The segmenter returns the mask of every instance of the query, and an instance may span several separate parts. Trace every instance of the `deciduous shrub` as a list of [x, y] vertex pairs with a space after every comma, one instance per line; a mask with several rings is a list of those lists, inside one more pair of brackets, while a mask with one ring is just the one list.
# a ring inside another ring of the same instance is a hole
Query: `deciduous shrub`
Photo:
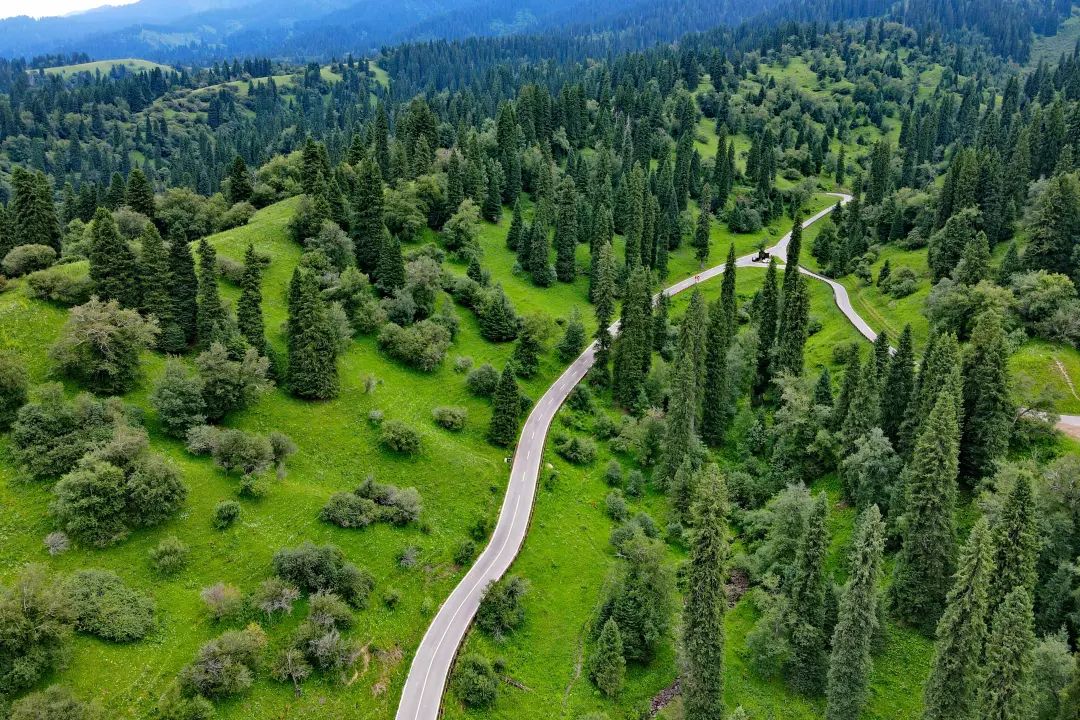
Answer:
[[492, 397], [500, 379], [500, 374], [490, 363], [486, 363], [469, 372], [466, 378], [466, 385], [469, 391], [475, 395], [482, 397]]
[[487, 708], [494, 704], [497, 697], [498, 683], [498, 678], [491, 664], [487, 659], [475, 654], [462, 656], [457, 662], [452, 679], [452, 685], [455, 695], [467, 706], [471, 708]]
[[527, 580], [515, 575], [509, 575], [488, 584], [477, 612], [476, 623], [482, 630], [495, 637], [500, 638], [520, 627], [524, 620], [523, 598], [528, 588]]
[[231, 500], [225, 500], [218, 503], [215, 507], [212, 524], [218, 530], [222, 530], [226, 529], [234, 523], [239, 517], [241, 513], [241, 506], [237, 501]]
[[467, 412], [466, 408], [459, 406], [441, 406], [435, 408], [432, 412], [433, 418], [437, 424], [449, 430], [456, 431], [463, 429], [467, 416]]
[[55, 250], [51, 246], [36, 244], [28, 244], [15, 247], [4, 256], [0, 265], [9, 277], [19, 277], [31, 272], [47, 268], [55, 262], [57, 255]]
[[190, 551], [189, 547], [175, 536], [167, 536], [157, 546], [149, 551], [150, 561], [155, 570], [162, 575], [174, 575], [187, 566]]
[[330, 591], [336, 594], [354, 607], [360, 608], [364, 607], [374, 586], [374, 581], [370, 574], [347, 561], [339, 548], [333, 545], [318, 545], [306, 542], [295, 548], [282, 548], [275, 553], [273, 563], [276, 574], [306, 592]]
[[19, 408], [26, 404], [28, 397], [28, 377], [23, 363], [14, 353], [0, 351], [0, 431], [5, 431], [15, 422]]
[[144, 319], [134, 310], [122, 308], [115, 300], [105, 302], [92, 298], [89, 302], [71, 309], [59, 339], [50, 350], [50, 355], [62, 372], [93, 389], [104, 394], [121, 394], [131, 389], [139, 373], [141, 353], [154, 344], [159, 328], [155, 318]]
[[441, 325], [430, 320], [424, 320], [406, 328], [391, 322], [384, 325], [378, 336], [378, 343], [381, 349], [390, 356], [409, 365], [425, 371], [432, 371], [442, 362], [451, 343], [450, 333]]
[[421, 435], [407, 424], [398, 420], [389, 420], [382, 424], [379, 439], [381, 445], [394, 452], [409, 455], [419, 452], [422, 442]]
[[352, 492], [334, 493], [321, 513], [321, 519], [343, 527], [364, 527], [379, 521], [402, 525], [417, 521], [421, 512], [421, 503], [418, 491], [414, 488], [399, 488], [395, 486], [378, 483], [369, 478], [362, 485]]
[[59, 685], [52, 685], [43, 691], [29, 694], [21, 698], [12, 705], [9, 720], [98, 720], [103, 717], [98, 706], [80, 700], [66, 687]]
[[229, 619], [234, 619], [240, 615], [244, 608], [243, 597], [239, 589], [230, 584], [219, 582], [202, 589], [199, 595], [212, 618], [218, 622]]
[[158, 415], [164, 431], [172, 437], [183, 438], [191, 428], [203, 424], [206, 419], [206, 408], [204, 398], [204, 383], [200, 377], [189, 374], [180, 360], [171, 357], [166, 363], [164, 372], [155, 386], [151, 396], [151, 402]]
[[37, 299], [52, 302], [68, 307], [84, 304], [90, 299], [93, 288], [93, 282], [90, 278], [85, 266], [76, 264], [64, 264], [30, 273], [24, 278], [28, 296]]
[[556, 445], [556, 450], [559, 455], [570, 462], [579, 465], [591, 464], [596, 459], [597, 449], [596, 444], [591, 440], [575, 436], [571, 436], [564, 441]]
[[49, 579], [41, 565], [27, 565], [14, 579], [11, 585], [0, 586], [0, 697], [9, 696], [34, 685], [63, 662], [67, 655], [72, 626], [75, 618], [74, 608], [62, 585]]
[[222, 698], [243, 693], [251, 687], [267, 643], [265, 634], [258, 625], [253, 624], [241, 631], [229, 631], [208, 642], [200, 648], [194, 661], [180, 672], [180, 686], [190, 694], [196, 694], [211, 698]]
[[127, 587], [115, 572], [106, 570], [90, 569], [77, 572], [66, 582], [65, 587], [76, 613], [75, 627], [79, 630], [113, 642], [131, 642], [145, 637], [154, 627], [154, 604], [148, 597]]

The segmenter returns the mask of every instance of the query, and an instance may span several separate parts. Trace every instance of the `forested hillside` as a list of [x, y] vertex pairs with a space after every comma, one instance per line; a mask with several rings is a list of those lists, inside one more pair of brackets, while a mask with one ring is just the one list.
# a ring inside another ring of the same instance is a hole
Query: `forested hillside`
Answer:
[[[1080, 404], [1080, 52], [1018, 66], [1068, 8], [1052, 4], [906, 4], [905, 11], [842, 1], [694, 34], [663, 12], [650, 15], [679, 39], [642, 49], [633, 25], [605, 34], [580, 23], [536, 35], [416, 42], [305, 65], [252, 57], [187, 67], [89, 64], [84, 56], [0, 63], [0, 609], [0, 715], [16, 718], [392, 718], [415, 650], [435, 612], [492, 536], [522, 420], [592, 341], [597, 360], [548, 431], [529, 535], [508, 576], [489, 587], [450, 677], [442, 708], [448, 718], [979, 718], [1067, 720], [1080, 703], [1077, 661], [1080, 449], [1074, 436]], [[867, 343], [825, 282], [835, 281], [877, 335]], [[726, 261], [726, 272], [672, 298], [657, 291]], [[762, 254], [790, 231], [784, 253]]]

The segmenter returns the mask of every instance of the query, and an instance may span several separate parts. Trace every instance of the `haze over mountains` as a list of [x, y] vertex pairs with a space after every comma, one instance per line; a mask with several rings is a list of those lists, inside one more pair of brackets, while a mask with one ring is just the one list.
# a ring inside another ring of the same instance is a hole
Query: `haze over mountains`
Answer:
[[84, 52], [95, 58], [134, 56], [161, 61], [191, 61], [251, 54], [302, 59], [338, 53], [371, 51], [387, 43], [414, 40], [500, 35], [572, 26], [617, 31], [624, 16], [639, 24], [652, 16], [658, 26], [648, 40], [675, 38], [682, 33], [726, 23], [737, 23], [778, 4], [780, 0], [686, 0], [675, 14], [668, 3], [661, 14], [655, 3], [632, 0], [553, 0], [402, 0], [390, 3], [372, 0], [142, 0], [130, 5], [100, 8], [73, 16], [34, 19], [23, 16], [0, 21], [0, 57], [22, 57], [61, 52]]

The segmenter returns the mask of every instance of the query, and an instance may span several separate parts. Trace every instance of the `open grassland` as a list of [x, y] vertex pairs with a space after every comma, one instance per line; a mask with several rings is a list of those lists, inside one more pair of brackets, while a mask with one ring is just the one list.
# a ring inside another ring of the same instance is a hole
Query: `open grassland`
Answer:
[[132, 58], [105, 60], [46, 68], [45, 73], [51, 75], [60, 75], [66, 78], [82, 73], [88, 73], [92, 75], [97, 73], [108, 74], [115, 68], [122, 68], [129, 72], [139, 72], [148, 71], [156, 68], [165, 71], [173, 70], [169, 66], [146, 60]]

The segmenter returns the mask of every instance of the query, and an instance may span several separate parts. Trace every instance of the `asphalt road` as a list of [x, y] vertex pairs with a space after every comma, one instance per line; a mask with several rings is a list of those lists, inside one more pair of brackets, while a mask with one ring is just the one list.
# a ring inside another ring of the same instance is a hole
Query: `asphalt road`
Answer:
[[[475, 615], [485, 588], [506, 572], [517, 555], [527, 534], [547, 432], [556, 412], [576, 385], [583, 379], [593, 364], [595, 345], [590, 345], [564, 372], [533, 407], [524, 425], [513, 459], [507, 490], [491, 540], [439, 610], [421, 641], [410, 667], [396, 716], [396, 720], [437, 720], [448, 675], [459, 647]], [[872, 341], [878, 336], [853, 308], [846, 287], [835, 281], [800, 267], [800, 272], [828, 284], [833, 290], [837, 306], [863, 336]], [[665, 289], [664, 294], [673, 295], [720, 275], [726, 267], [722, 264], [704, 270]], [[1062, 416], [1058, 427], [1075, 436], [1080, 430], [1080, 416]], [[790, 232], [767, 252], [784, 259], [790, 237]], [[765, 267], [765, 263], [755, 263], [751, 254], [736, 260], [736, 267]], [[804, 229], [829, 214], [833, 208], [828, 207], [803, 222]], [[852, 199], [848, 194], [833, 193], [845, 204]], [[612, 326], [612, 333], [617, 332], [617, 323]]]

